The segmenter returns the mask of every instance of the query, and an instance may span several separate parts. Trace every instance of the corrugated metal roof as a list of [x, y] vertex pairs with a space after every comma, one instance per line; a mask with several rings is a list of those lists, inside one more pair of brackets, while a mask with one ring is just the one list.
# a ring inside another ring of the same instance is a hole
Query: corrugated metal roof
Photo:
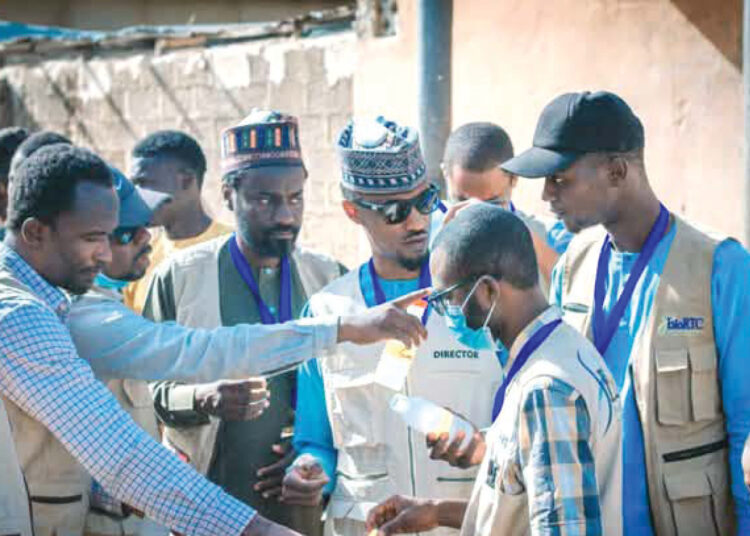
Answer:
[[275, 37], [293, 36], [308, 37], [352, 29], [355, 14], [354, 8], [346, 6], [329, 10], [313, 12], [290, 20], [271, 22], [228, 24], [153, 26], [138, 26], [125, 28], [112, 32], [92, 31], [32, 25], [0, 20], [0, 56], [31, 54], [55, 54], [84, 49], [96, 51], [116, 50], [154, 47], [161, 50], [194, 46], [207, 46]]

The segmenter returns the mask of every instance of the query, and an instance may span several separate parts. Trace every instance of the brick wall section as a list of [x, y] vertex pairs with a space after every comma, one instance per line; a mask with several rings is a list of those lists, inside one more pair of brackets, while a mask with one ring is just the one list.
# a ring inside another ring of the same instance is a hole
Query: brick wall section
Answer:
[[302, 149], [310, 173], [306, 194], [306, 213], [301, 243], [330, 254], [351, 266], [365, 253], [357, 228], [346, 220], [340, 207], [339, 176], [333, 142], [337, 133], [352, 114], [352, 79], [355, 49], [353, 33], [344, 33], [315, 39], [280, 39], [202, 49], [190, 49], [154, 56], [148, 52], [90, 59], [75, 58], [7, 66], [0, 71], [0, 125], [13, 124], [58, 131], [69, 136], [75, 143], [92, 148], [114, 165], [127, 169], [129, 152], [137, 140], [158, 129], [171, 128], [187, 131], [201, 143], [210, 164], [203, 195], [209, 210], [223, 221], [232, 222], [232, 216], [221, 208], [219, 193], [219, 135], [222, 129], [240, 120], [254, 106], [269, 107], [299, 116]]

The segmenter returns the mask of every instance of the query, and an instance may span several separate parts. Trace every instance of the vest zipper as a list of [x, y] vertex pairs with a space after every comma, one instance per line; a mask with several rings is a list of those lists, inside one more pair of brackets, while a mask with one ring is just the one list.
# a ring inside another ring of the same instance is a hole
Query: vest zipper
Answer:
[[663, 455], [664, 462], [669, 463], [669, 462], [682, 461], [702, 456], [725, 449], [728, 445], [728, 441], [725, 437], [725, 439], [693, 448], [667, 453]]
[[30, 498], [31, 502], [43, 504], [69, 504], [82, 501], [82, 494], [67, 496], [60, 497], [48, 496], [31, 496]]
[[[407, 439], [409, 455], [410, 475], [411, 482], [412, 496], [417, 496], [416, 484], [415, 465], [413, 448], [413, 444], [412, 431], [411, 427], [407, 426]], [[408, 374], [405, 383], [405, 394], [410, 397], [409, 380]], [[416, 359], [416, 356], [413, 358]]]

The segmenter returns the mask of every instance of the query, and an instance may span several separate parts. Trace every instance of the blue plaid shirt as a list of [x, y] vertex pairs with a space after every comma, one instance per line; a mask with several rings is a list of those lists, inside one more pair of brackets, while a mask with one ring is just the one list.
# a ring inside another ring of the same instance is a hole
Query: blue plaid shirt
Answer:
[[0, 393], [49, 429], [84, 467], [111, 493], [175, 530], [192, 535], [240, 534], [255, 514], [252, 509], [226, 494], [168, 452], [138, 427], [120, 407], [105, 386], [96, 380], [87, 362], [78, 356], [65, 324], [70, 305], [67, 296], [47, 282], [15, 252], [4, 245], [0, 245], [0, 277], [26, 287], [30, 292], [0, 284]]
[[[518, 417], [511, 437], [496, 437], [495, 425], [488, 432], [488, 456], [485, 461], [486, 473], [479, 476], [493, 489], [510, 496], [526, 493], [531, 534], [562, 536], [584, 535], [589, 536], [604, 534], [595, 466], [591, 445], [593, 438], [589, 413], [583, 396], [566, 382], [548, 375], [532, 379], [524, 388]], [[558, 309], [550, 308], [523, 330], [513, 346], [521, 345], [546, 323], [560, 316]], [[498, 419], [509, 418], [507, 414], [501, 413]]]

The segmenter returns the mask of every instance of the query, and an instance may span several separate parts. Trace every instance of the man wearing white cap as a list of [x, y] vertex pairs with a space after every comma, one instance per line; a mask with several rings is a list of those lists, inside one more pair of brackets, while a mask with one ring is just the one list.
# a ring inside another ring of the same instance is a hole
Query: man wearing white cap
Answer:
[[[327, 533], [353, 535], [363, 534], [368, 510], [394, 493], [469, 497], [477, 468], [464, 470], [430, 459], [423, 437], [416, 435], [388, 405], [396, 392], [422, 397], [463, 414], [480, 429], [491, 424], [492, 397], [501, 380], [501, 369], [492, 344], [473, 336], [457, 339], [444, 318], [428, 312], [423, 317], [429, 334], [427, 341], [417, 349], [410, 371], [400, 386], [377, 380], [377, 357], [384, 351], [384, 344], [356, 347], [342, 344], [333, 358], [310, 363], [299, 371], [295, 447], [303, 454], [285, 481], [285, 501], [320, 501], [322, 492], [330, 493], [326, 525]], [[350, 123], [338, 138], [342, 172], [343, 207], [350, 220], [363, 227], [372, 248], [371, 260], [340, 278], [312, 297], [308, 307], [312, 315], [349, 314], [364, 311], [382, 302], [431, 285], [428, 258], [428, 244], [431, 214], [440, 206], [439, 190], [428, 182], [416, 132], [381, 118]], [[318, 478], [313, 486], [306, 477], [317, 464], [331, 482]]]

